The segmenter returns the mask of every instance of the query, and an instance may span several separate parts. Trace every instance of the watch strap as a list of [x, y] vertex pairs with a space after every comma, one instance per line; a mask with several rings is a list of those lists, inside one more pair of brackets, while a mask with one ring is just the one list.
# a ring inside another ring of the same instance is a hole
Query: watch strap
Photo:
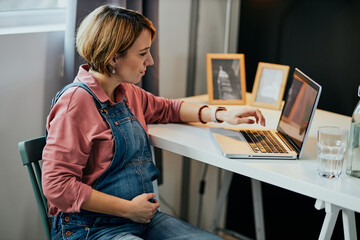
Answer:
[[226, 111], [226, 108], [221, 106], [217, 107], [215, 107], [211, 109], [211, 119], [213, 122], [222, 123], [223, 121], [217, 119], [216, 116], [217, 112], [220, 111]]

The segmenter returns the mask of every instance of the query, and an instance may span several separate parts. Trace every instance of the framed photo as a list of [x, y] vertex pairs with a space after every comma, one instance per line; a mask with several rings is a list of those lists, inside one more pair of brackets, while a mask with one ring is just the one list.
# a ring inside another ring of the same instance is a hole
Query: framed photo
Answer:
[[261, 107], [276, 109], [280, 109], [288, 76], [289, 71], [290, 67], [286, 65], [275, 64], [269, 63], [259, 62], [256, 74], [252, 92], [251, 101], [251, 105]]
[[213, 105], [222, 104], [222, 105], [229, 104], [233, 104], [233, 105], [246, 103], [246, 88], [245, 67], [245, 63], [244, 54], [227, 54], [209, 53], [206, 55], [207, 77], [207, 84], [209, 100], [209, 104], [215, 104]]

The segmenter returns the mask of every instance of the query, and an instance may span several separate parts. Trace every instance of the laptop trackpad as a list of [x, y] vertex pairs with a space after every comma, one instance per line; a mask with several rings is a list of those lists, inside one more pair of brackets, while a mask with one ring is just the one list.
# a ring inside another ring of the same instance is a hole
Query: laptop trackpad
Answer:
[[226, 155], [229, 154], [239, 154], [239, 152], [243, 152], [246, 148], [250, 151], [252, 151], [246, 140], [238, 130], [227, 129], [221, 128], [210, 128], [213, 137], [221, 151]]

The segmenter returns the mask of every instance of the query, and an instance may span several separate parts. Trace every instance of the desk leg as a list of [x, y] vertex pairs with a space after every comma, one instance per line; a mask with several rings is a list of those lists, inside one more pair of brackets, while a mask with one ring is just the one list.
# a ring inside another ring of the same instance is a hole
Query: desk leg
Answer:
[[[256, 240], [265, 240], [265, 228], [263, 212], [262, 196], [261, 189], [261, 182], [255, 179], [251, 179], [252, 192], [254, 212], [255, 224]], [[227, 197], [233, 174], [233, 173], [229, 171], [225, 171], [224, 177], [222, 183], [213, 218], [213, 222], [210, 231], [215, 232], [219, 224], [220, 217], [221, 215], [222, 209], [225, 204]]]
[[227, 198], [228, 193], [232, 178], [233, 174], [233, 173], [229, 171], [225, 171], [220, 190], [219, 195], [216, 206], [213, 218], [213, 222], [210, 230], [211, 232], [215, 232], [217, 227], [218, 227], [220, 218], [221, 216], [222, 209], [225, 204], [225, 202]]
[[344, 236], [346, 240], [351, 239], [357, 239], [357, 231], [355, 221], [355, 216], [354, 211], [348, 210], [349, 209], [344, 209], [342, 210], [343, 224], [344, 232]]
[[257, 180], [253, 179], [251, 179], [252, 192], [253, 202], [254, 215], [256, 239], [259, 240], [265, 240], [265, 228], [263, 210], [262, 195], [261, 186], [261, 182]]
[[336, 206], [318, 199], [315, 204], [315, 208], [319, 210], [325, 208], [326, 215], [323, 223], [319, 238], [319, 240], [326, 240], [330, 239], [335, 225], [340, 208]]
[[345, 240], [348, 240], [357, 239], [356, 227], [355, 220], [355, 216], [354, 211], [349, 210], [347, 209], [343, 209], [337, 206], [321, 200], [316, 200], [315, 207], [316, 209], [320, 210], [324, 208], [325, 208], [326, 213], [323, 225], [320, 233], [319, 240], [325, 240], [330, 239], [333, 232], [336, 221], [340, 210], [342, 210], [343, 223], [344, 233]]

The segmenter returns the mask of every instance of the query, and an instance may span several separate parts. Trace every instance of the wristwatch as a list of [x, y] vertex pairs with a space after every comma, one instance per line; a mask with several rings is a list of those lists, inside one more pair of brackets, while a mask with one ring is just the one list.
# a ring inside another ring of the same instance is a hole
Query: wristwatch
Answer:
[[226, 111], [226, 108], [221, 106], [217, 107], [215, 107], [211, 109], [211, 119], [213, 122], [222, 123], [223, 121], [217, 119], [216, 117], [216, 113], [219, 111]]

